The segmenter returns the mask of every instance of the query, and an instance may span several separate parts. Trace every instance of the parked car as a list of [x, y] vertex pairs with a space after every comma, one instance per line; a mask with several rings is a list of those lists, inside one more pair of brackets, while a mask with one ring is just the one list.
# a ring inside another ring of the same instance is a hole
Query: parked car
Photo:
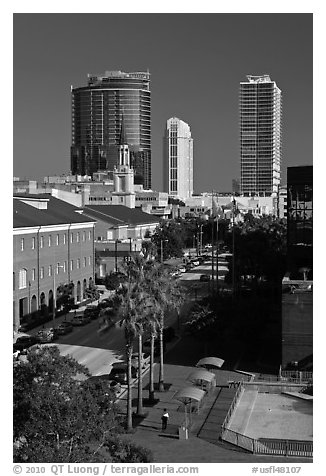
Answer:
[[121, 389], [121, 384], [115, 380], [111, 380], [108, 374], [103, 374], [105, 375], [101, 375], [93, 376], [89, 377], [88, 381], [96, 384], [98, 382], [103, 382], [107, 384], [108, 388], [116, 394], [120, 393]]
[[[150, 354], [148, 353], [143, 353], [142, 356], [142, 367], [144, 368], [149, 365], [150, 361]], [[137, 352], [132, 354], [131, 362], [134, 367], [138, 368], [138, 357], [139, 353]]]
[[194, 266], [198, 266], [200, 263], [198, 259], [194, 260], [192, 262]]
[[22, 336], [18, 338], [17, 337], [16, 343], [13, 344], [13, 348], [15, 352], [17, 350], [21, 351], [30, 347], [33, 345], [37, 344], [38, 342], [37, 338], [34, 336]]
[[90, 319], [94, 319], [98, 318], [100, 311], [100, 307], [99, 309], [98, 305], [90, 304], [86, 306], [84, 313], [84, 317], [89, 317]]
[[82, 315], [75, 315], [71, 322], [73, 326], [82, 326], [90, 322], [90, 318], [88, 316]]
[[39, 343], [49, 343], [54, 341], [57, 336], [57, 331], [52, 328], [50, 329], [43, 329], [37, 332], [39, 333], [36, 334], [36, 338], [38, 342]]
[[57, 328], [58, 335], [64, 335], [68, 333], [72, 332], [73, 328], [73, 324], [71, 322], [67, 321], [63, 321]]
[[179, 268], [179, 272], [184, 273], [186, 272], [186, 268], [183, 266]]
[[190, 263], [188, 263], [185, 267], [187, 273], [187, 271], [191, 271], [194, 266], [195, 265], [193, 265]]
[[205, 282], [210, 281], [211, 278], [209, 274], [203, 274], [201, 275], [200, 276], [200, 281]]
[[[121, 384], [127, 384], [127, 380], [128, 364], [124, 362], [120, 362], [112, 364], [112, 369], [109, 375], [109, 378], [118, 382]], [[137, 369], [136, 367], [132, 365], [131, 370], [131, 374], [132, 378], [136, 378], [137, 376]]]

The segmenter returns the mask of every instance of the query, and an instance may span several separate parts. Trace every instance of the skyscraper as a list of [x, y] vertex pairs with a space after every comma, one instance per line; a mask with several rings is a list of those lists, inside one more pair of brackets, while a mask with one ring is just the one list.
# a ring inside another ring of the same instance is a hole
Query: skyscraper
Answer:
[[269, 75], [255, 76], [250, 75], [247, 82], [240, 82], [240, 143], [241, 165], [241, 193], [248, 196], [258, 195], [263, 196], [269, 196], [277, 193], [280, 182], [281, 147], [281, 118], [282, 114], [281, 93], [275, 82], [270, 79]]
[[151, 106], [150, 73], [146, 72], [127, 73], [119, 71], [106, 71], [104, 75], [88, 75], [88, 85], [84, 87], [71, 88], [72, 104], [72, 135], [71, 158], [71, 173], [76, 174], [89, 175], [100, 170], [112, 170], [118, 165], [121, 123], [124, 119], [125, 137], [130, 150], [130, 165], [134, 168], [136, 184], [143, 184], [145, 189], [151, 188]]
[[164, 166], [163, 174], [164, 186], [164, 191], [179, 198], [183, 199], [191, 197], [193, 193], [193, 140], [191, 136], [191, 131], [189, 125], [175, 116], [167, 120], [166, 129], [164, 139], [164, 158], [163, 162]]

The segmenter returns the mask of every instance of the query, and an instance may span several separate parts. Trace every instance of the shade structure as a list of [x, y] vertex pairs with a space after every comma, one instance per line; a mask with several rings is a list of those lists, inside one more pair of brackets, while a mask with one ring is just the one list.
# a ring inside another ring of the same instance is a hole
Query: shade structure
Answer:
[[216, 357], [207, 357], [202, 359], [201, 359], [197, 362], [196, 367], [203, 367], [210, 368], [208, 367], [219, 368], [223, 366], [224, 360]]
[[199, 402], [202, 400], [205, 395], [204, 391], [198, 388], [191, 386], [189, 386], [178, 391], [173, 397], [175, 399], [180, 401], [185, 404], [189, 403], [192, 400]]
[[205, 382], [210, 383], [215, 379], [215, 375], [213, 373], [203, 369], [199, 369], [194, 371], [188, 376], [187, 380], [188, 380], [193, 383], [199, 380]]

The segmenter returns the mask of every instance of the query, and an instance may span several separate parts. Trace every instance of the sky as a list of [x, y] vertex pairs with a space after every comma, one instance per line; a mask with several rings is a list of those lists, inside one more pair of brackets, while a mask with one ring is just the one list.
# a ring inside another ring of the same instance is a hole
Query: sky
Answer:
[[249, 75], [269, 74], [283, 92], [283, 155], [281, 173], [281, 182], [286, 184], [286, 170], [288, 166], [312, 164], [313, 142], [313, 15], [309, 13], [241, 13], [237, 14], [207, 13], [125, 13], [121, 14], [71, 13], [16, 13], [13, 19], [13, 174], [21, 178], [40, 179], [47, 175], [68, 173], [70, 168], [71, 122], [71, 104], [70, 87], [86, 86], [88, 73], [101, 74], [108, 70], [135, 71], [149, 71], [151, 76], [152, 114], [152, 189], [162, 190], [162, 169], [163, 135], [167, 119], [176, 116], [189, 124], [194, 142], [194, 188], [196, 193], [212, 190], [231, 191], [233, 178], [240, 178], [239, 131], [239, 84]]

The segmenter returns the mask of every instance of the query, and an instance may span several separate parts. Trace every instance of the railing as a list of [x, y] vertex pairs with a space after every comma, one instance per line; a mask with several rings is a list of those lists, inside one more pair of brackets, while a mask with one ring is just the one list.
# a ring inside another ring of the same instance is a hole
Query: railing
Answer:
[[280, 439], [274, 439], [260, 438], [259, 440], [255, 440], [254, 452], [255, 454], [276, 455], [290, 456], [311, 457], [313, 456], [313, 441], [284, 440]]
[[244, 449], [253, 453], [255, 452], [255, 440], [247, 436], [246, 436], [234, 431], [227, 428], [223, 428], [225, 429], [222, 429], [221, 439], [224, 441], [228, 442]]
[[311, 383], [313, 382], [313, 372], [307, 371], [288, 371], [282, 370], [280, 375], [281, 379], [285, 379], [289, 381], [296, 381], [296, 383], [308, 382]]
[[242, 393], [244, 389], [243, 383], [241, 382], [240, 381], [236, 392], [230, 406], [226, 416], [223, 422], [222, 427], [222, 431], [226, 428], [230, 420], [234, 410]]

